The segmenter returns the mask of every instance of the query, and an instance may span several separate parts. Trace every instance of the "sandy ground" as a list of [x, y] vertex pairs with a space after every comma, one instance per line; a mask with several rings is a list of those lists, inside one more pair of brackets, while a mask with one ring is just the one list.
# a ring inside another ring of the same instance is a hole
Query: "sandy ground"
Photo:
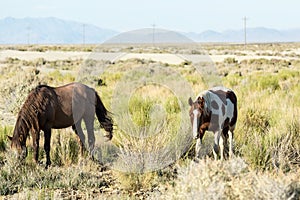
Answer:
[[73, 60], [78, 59], [84, 59], [107, 60], [112, 61], [121, 60], [125, 60], [134, 58], [145, 59], [171, 64], [179, 64], [186, 61], [199, 62], [221, 62], [225, 59], [229, 57], [234, 58], [239, 61], [247, 59], [256, 59], [260, 58], [271, 59], [281, 59], [290, 60], [295, 58], [291, 57], [269, 56], [260, 56], [250, 53], [246, 56], [226, 55], [199, 55], [177, 54], [171, 54], [163, 53], [165, 54], [143, 53], [115, 53], [81, 52], [76, 52], [54, 51], [41, 52], [29, 51], [4, 50], [0, 52], [0, 60], [4, 60], [9, 57], [13, 58], [17, 58], [23, 60], [34, 60], [39, 58], [43, 58], [50, 61], [57, 60], [65, 60], [69, 59]]

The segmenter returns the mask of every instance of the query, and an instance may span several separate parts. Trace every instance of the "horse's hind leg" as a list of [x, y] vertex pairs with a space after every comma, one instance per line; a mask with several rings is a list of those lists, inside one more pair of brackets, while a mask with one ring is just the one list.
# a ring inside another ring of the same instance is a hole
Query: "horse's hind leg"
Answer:
[[230, 128], [229, 133], [228, 131], [229, 141], [229, 158], [232, 158], [234, 154], [233, 153], [233, 142], [234, 128]]
[[76, 123], [76, 124], [72, 126], [72, 128], [77, 136], [78, 136], [78, 141], [79, 143], [81, 156], [83, 156], [84, 155], [85, 147], [84, 148], [85, 142], [85, 138], [81, 125], [81, 119], [80, 121]]
[[85, 117], [84, 120], [86, 127], [88, 135], [88, 140], [89, 150], [92, 156], [93, 154], [94, 146], [95, 142], [94, 127], [94, 116], [92, 117]]
[[225, 127], [222, 131], [222, 135], [221, 136], [223, 137], [224, 149], [224, 157], [227, 158], [228, 158], [228, 151], [229, 153], [228, 144], [228, 139], [229, 135], [228, 133], [229, 127]]
[[84, 151], [85, 151], [84, 145], [80, 138], [77, 130], [75, 125], [73, 125], [72, 128], [75, 133], [77, 136], [77, 141], [79, 145], [80, 151], [80, 155], [83, 156], [84, 155]]

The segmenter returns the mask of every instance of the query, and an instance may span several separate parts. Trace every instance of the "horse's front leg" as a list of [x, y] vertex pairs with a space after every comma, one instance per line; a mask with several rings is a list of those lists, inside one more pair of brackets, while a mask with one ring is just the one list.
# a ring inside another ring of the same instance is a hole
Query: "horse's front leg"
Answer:
[[[213, 151], [214, 159], [217, 160], [219, 151], [220, 134], [221, 133], [220, 131], [216, 131], [215, 133], [214, 131], [214, 142]], [[222, 160], [222, 156], [221, 154], [221, 158]], [[223, 139], [222, 142], [223, 144]]]
[[223, 134], [220, 136], [219, 142], [220, 156], [221, 160], [224, 160], [224, 139], [226, 139], [222, 137], [224, 137]]
[[44, 145], [44, 149], [46, 153], [46, 168], [51, 165], [50, 154], [50, 149], [51, 133], [51, 128], [46, 128], [44, 131], [44, 139], [45, 137]]
[[233, 130], [229, 130], [229, 158], [232, 158], [234, 156], [233, 151], [233, 137], [234, 133]]
[[33, 146], [34, 150], [34, 158], [36, 163], [38, 164], [39, 152], [39, 145], [40, 135], [40, 131], [32, 131]]
[[202, 143], [202, 139], [198, 138], [196, 141], [195, 154], [195, 158], [197, 158], [195, 159], [200, 158], [200, 152]]

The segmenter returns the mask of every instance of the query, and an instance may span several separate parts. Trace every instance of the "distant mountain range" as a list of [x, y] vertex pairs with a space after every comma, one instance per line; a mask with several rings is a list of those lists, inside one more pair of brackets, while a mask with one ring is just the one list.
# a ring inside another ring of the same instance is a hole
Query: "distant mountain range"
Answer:
[[[280, 30], [262, 27], [258, 27], [256, 28], [248, 28], [246, 31], [246, 38], [247, 42], [259, 42], [257, 43], [266, 42], [299, 42], [300, 40], [300, 29]], [[205, 31], [201, 33], [187, 33], [186, 35], [196, 41], [201, 42], [244, 42], [245, 38], [245, 35], [244, 30], [228, 30], [223, 32], [219, 32], [208, 30], [210, 31]]]
[[[8, 17], [9, 18], [0, 19], [0, 44], [71, 44], [94, 43], [101, 43], [105, 42], [116, 43], [150, 43], [154, 42], [158, 43], [163, 42], [167, 43], [178, 42], [189, 42], [193, 41], [198, 42], [235, 42], [240, 43], [244, 42], [244, 30], [229, 30], [221, 32], [218, 32], [210, 30], [199, 33], [195, 33], [191, 32], [187, 33], [182, 33], [158, 29], [143, 29], [122, 33], [113, 30], [102, 28], [89, 24], [72, 21], [64, 20], [52, 17], [44, 18], [25, 18], [19, 19]], [[256, 28], [247, 28], [247, 42], [300, 42], [300, 29], [280, 30], [273, 29], [262, 27]]]
[[92, 43], [100, 43], [110, 38], [118, 32], [111, 30], [107, 29], [103, 29], [93, 25], [77, 22], [58, 19], [53, 17], [45, 18], [28, 18], [18, 19], [9, 17], [0, 20], [0, 43], [3, 44], [57, 44], [69, 44]]

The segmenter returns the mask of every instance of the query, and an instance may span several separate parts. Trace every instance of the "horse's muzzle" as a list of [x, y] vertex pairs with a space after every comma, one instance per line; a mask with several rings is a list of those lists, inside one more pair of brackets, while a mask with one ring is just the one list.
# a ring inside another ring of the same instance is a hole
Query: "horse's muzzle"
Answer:
[[22, 160], [26, 158], [28, 154], [27, 148], [26, 147], [22, 147], [22, 150], [20, 156], [21, 161]]

